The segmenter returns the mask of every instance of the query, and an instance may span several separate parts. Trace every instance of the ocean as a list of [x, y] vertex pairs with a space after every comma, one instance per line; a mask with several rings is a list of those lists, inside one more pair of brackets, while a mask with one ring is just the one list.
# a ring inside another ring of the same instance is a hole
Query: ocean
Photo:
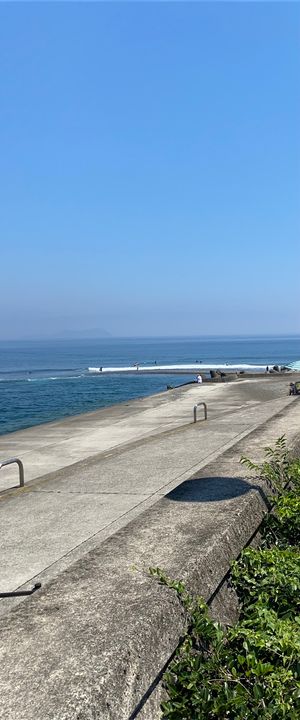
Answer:
[[174, 387], [192, 380], [191, 375], [138, 375], [116, 375], [98, 376], [88, 375], [85, 370], [90, 366], [118, 366], [135, 364], [173, 364], [201, 362], [220, 363], [286, 364], [300, 359], [300, 336], [288, 337], [226, 337], [110, 339], [89, 340], [17, 341], [0, 342], [0, 435], [42, 423], [94, 410], [166, 390], [167, 384]]

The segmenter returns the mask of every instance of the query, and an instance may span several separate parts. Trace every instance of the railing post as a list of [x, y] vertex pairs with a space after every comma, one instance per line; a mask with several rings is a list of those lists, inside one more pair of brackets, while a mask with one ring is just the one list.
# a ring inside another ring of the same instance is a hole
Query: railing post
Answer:
[[22, 462], [20, 459], [16, 458], [16, 463], [18, 464], [19, 470], [19, 477], [20, 487], [24, 487], [24, 467]]
[[194, 419], [194, 423], [198, 422], [197, 421], [197, 407], [201, 405], [203, 405], [204, 409], [204, 419], [207, 420], [207, 406], [205, 402], [200, 402], [196, 404], [195, 404], [193, 409]]
[[24, 467], [22, 461], [18, 458], [9, 458], [11, 459], [1, 462], [0, 463], [0, 469], [5, 466], [15, 463], [18, 464], [19, 472], [19, 483], [20, 487], [24, 487]]

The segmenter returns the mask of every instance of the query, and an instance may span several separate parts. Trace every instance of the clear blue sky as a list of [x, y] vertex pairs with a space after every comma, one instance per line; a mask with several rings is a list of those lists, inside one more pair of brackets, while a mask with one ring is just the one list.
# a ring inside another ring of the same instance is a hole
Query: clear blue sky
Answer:
[[0, 3], [0, 136], [1, 338], [91, 334], [99, 327], [114, 335], [186, 335], [241, 333], [299, 333], [299, 232], [300, 100], [299, 83], [300, 55], [300, 6], [295, 3], [64, 3]]

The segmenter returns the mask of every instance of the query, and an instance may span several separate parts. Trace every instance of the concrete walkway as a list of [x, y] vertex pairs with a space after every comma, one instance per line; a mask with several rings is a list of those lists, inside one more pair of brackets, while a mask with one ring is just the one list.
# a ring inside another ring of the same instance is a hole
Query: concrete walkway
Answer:
[[[283, 377], [275, 379], [245, 380], [234, 384], [190, 385], [167, 392], [93, 412], [71, 417], [57, 422], [48, 423], [5, 435], [0, 437], [0, 459], [3, 460], [16, 455], [23, 461], [25, 468], [26, 482], [121, 446], [190, 424], [193, 419], [193, 405], [202, 400], [207, 401], [210, 420], [225, 413], [287, 395], [288, 377]], [[17, 466], [9, 466], [0, 471], [0, 491], [17, 483]], [[199, 418], [203, 411], [199, 410]]]
[[[285, 432], [289, 443], [295, 443], [299, 434], [300, 407], [299, 398], [278, 397], [270, 402], [269, 392], [254, 385], [251, 390], [252, 397], [261, 394], [262, 402], [221, 416], [204, 424], [175, 431], [118, 450], [111, 456], [87, 461], [66, 470], [44, 480], [32, 481], [28, 493], [6, 494], [1, 508], [4, 521], [11, 502], [15, 504], [9, 521], [19, 518], [15, 536], [26, 528], [16, 500], [32, 502], [32, 513], [27, 519], [30, 528], [25, 539], [26, 552], [19, 541], [18, 552], [13, 553], [13, 532], [6, 562], [13, 565], [21, 552], [26, 566], [30, 552], [35, 563], [34, 542], [40, 545], [40, 561], [45, 563], [52, 544], [58, 552], [57, 536], [66, 545], [69, 526], [71, 544], [84, 526], [90, 528], [91, 508], [108, 491], [112, 497], [112, 483], [120, 491], [122, 481], [127, 495], [143, 495], [156, 489], [158, 499], [151, 507], [102, 542], [100, 533], [68, 553], [69, 566], [49, 583], [43, 579], [41, 589], [12, 608], [12, 600], [2, 599], [3, 615], [0, 619], [0, 720], [126, 720], [160, 720], [161, 680], [162, 670], [186, 629], [186, 618], [176, 594], [149, 576], [149, 566], [160, 567], [172, 578], [182, 579], [190, 592], [200, 594], [207, 600], [212, 600], [210, 607], [214, 617], [228, 623], [234, 622], [237, 610], [236, 599], [225, 581], [230, 565], [257, 530], [266, 511], [269, 489], [256, 479], [249, 479], [246, 467], [239, 464], [240, 455], [246, 454], [257, 461], [261, 460], [261, 450]], [[42, 538], [43, 524], [38, 524], [34, 512], [34, 502], [41, 503], [48, 529]], [[70, 483], [73, 477], [77, 509], [78, 529], [72, 520]], [[211, 452], [211, 461], [202, 460], [203, 468], [193, 472], [195, 446], [199, 451], [199, 457]], [[231, 445], [223, 455], [210, 444], [214, 431], [221, 446]], [[177, 485], [173, 491], [160, 498], [172, 484]], [[88, 502], [80, 516], [80, 501]], [[96, 546], [87, 553], [86, 549], [93, 540]], [[53, 495], [57, 500], [55, 508], [50, 506]], [[47, 579], [51, 567], [40, 575]], [[69, 503], [67, 512], [59, 509], [65, 507], [66, 497]], [[185, 472], [192, 478], [182, 482]], [[115, 476], [112, 465], [106, 463], [113, 457]], [[51, 566], [56, 570], [63, 559]], [[243, 384], [244, 401], [247, 392]]]
[[[35, 579], [45, 583], [126, 524], [183, 481], [189, 478], [202, 467], [294, 401], [286, 395], [286, 382], [253, 380], [229, 385], [193, 386], [143, 400], [108, 410], [37, 427], [2, 437], [1, 454], [16, 454], [24, 460], [26, 485], [24, 489], [7, 490], [0, 494], [0, 536], [1, 558], [0, 562], [1, 592], [11, 591]], [[210, 420], [191, 425], [192, 407], [200, 398], [207, 400]], [[6, 474], [5, 482], [12, 477]]]

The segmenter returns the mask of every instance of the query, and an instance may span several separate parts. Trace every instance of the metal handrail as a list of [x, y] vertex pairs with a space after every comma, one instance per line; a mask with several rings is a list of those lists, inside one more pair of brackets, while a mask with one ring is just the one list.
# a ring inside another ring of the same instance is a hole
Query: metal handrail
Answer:
[[5, 466], [15, 463], [17, 463], [19, 468], [19, 481], [20, 487], [24, 487], [24, 468], [23, 464], [21, 460], [17, 458], [10, 458], [10, 459], [0, 462], [0, 469]]
[[204, 419], [207, 420], [207, 406], [205, 402], [200, 402], [195, 405], [194, 406], [193, 410], [194, 416], [194, 423], [198, 422], [197, 421], [197, 407], [201, 405], [205, 406], [204, 407]]

